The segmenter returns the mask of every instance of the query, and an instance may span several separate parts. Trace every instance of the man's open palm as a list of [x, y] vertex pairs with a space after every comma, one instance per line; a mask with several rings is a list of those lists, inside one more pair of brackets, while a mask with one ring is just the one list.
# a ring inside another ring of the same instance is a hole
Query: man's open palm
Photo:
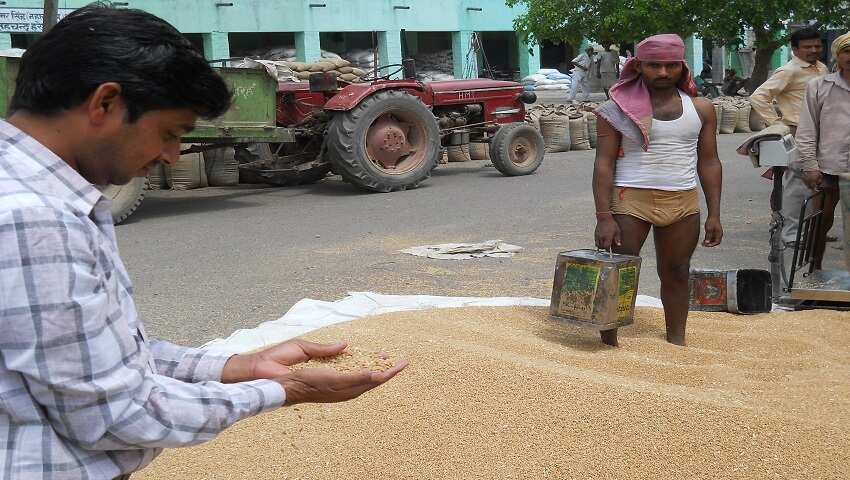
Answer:
[[284, 375], [290, 372], [289, 366], [305, 362], [313, 358], [331, 357], [340, 354], [348, 345], [342, 341], [332, 344], [321, 344], [298, 339], [293, 339], [254, 354], [253, 377], [257, 379], [270, 379]]

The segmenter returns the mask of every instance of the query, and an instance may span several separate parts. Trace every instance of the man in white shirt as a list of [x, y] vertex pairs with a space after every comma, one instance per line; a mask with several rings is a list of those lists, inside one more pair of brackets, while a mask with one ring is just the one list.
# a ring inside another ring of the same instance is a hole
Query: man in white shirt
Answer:
[[575, 101], [578, 88], [581, 87], [585, 102], [589, 99], [590, 91], [587, 80], [587, 76], [593, 63], [592, 59], [594, 52], [593, 46], [588, 46], [585, 51], [573, 59], [571, 63], [574, 67], [572, 70], [572, 76], [570, 90], [570, 94], [568, 100], [571, 102]]
[[[611, 99], [594, 111], [598, 117], [598, 142], [593, 178], [593, 187], [597, 221], [595, 240], [598, 248], [638, 256], [649, 234], [653, 230], [668, 342], [684, 346], [689, 299], [688, 281], [691, 257], [698, 243], [701, 223], [697, 183], [702, 185], [707, 208], [703, 246], [711, 248], [720, 244], [723, 234], [720, 218], [722, 167], [717, 154], [715, 131], [716, 119], [713, 107], [705, 98], [697, 98], [697, 90], [684, 57], [685, 47], [681, 38], [673, 33], [649, 37], [637, 45], [636, 56], [625, 65], [619, 81], [610, 91]], [[601, 331], [603, 343], [617, 346], [617, 329]]]

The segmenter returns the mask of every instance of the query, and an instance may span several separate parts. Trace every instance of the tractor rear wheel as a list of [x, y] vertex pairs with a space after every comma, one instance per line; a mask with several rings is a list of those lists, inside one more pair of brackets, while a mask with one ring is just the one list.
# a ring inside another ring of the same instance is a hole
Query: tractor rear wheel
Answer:
[[531, 125], [524, 123], [512, 123], [504, 125], [497, 131], [490, 144], [490, 157], [493, 164], [503, 175], [510, 176], [528, 175], [534, 172], [542, 163], [544, 155], [544, 141], [539, 132]]
[[105, 197], [109, 198], [112, 202], [112, 206], [111, 210], [114, 224], [119, 224], [125, 220], [138, 208], [144, 197], [144, 191], [147, 187], [148, 181], [147, 177], [135, 177], [128, 183], [124, 185], [113, 185], [99, 186], [98, 188]]
[[437, 164], [440, 147], [439, 131], [436, 120], [431, 111], [416, 97], [400, 91], [388, 90], [374, 94], [349, 111], [336, 114], [330, 123], [328, 130], [328, 150], [334, 172], [340, 174], [344, 180], [357, 186], [371, 191], [386, 192], [413, 188], [428, 177]]

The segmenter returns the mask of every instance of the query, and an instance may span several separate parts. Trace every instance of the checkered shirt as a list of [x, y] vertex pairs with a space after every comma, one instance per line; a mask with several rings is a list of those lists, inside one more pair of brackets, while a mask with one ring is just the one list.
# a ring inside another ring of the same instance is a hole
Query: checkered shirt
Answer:
[[110, 201], [54, 153], [7, 122], [0, 121], [0, 479], [109, 479], [143, 468], [165, 447], [187, 446], [207, 441], [236, 421], [282, 405], [286, 396], [278, 382], [260, 380], [235, 384], [219, 383], [227, 357], [147, 338], [133, 301], [131, 281], [119, 256], [110, 210]]

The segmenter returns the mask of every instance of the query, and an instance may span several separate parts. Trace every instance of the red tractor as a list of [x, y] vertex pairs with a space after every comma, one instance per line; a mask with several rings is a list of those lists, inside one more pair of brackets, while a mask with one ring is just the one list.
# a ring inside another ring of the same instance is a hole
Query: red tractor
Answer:
[[[454, 80], [424, 84], [414, 79], [413, 66], [387, 65], [380, 70], [398, 67], [396, 71], [384, 76], [373, 75], [362, 83], [349, 83], [339, 80], [332, 74], [315, 73], [308, 82], [279, 83], [277, 95], [277, 126], [289, 129], [294, 135], [294, 142], [277, 144], [256, 144], [236, 150], [242, 173], [257, 176], [258, 181], [283, 185], [315, 182], [332, 171], [348, 182], [370, 191], [387, 192], [415, 187], [428, 177], [437, 164], [443, 147], [471, 142], [488, 142], [491, 162], [504, 176], [529, 175], [539, 167], [544, 156], [543, 140], [537, 130], [524, 122], [525, 105], [537, 101], [534, 92], [525, 92], [519, 83], [486, 79]], [[389, 79], [403, 69], [407, 78], [397, 80]]]

